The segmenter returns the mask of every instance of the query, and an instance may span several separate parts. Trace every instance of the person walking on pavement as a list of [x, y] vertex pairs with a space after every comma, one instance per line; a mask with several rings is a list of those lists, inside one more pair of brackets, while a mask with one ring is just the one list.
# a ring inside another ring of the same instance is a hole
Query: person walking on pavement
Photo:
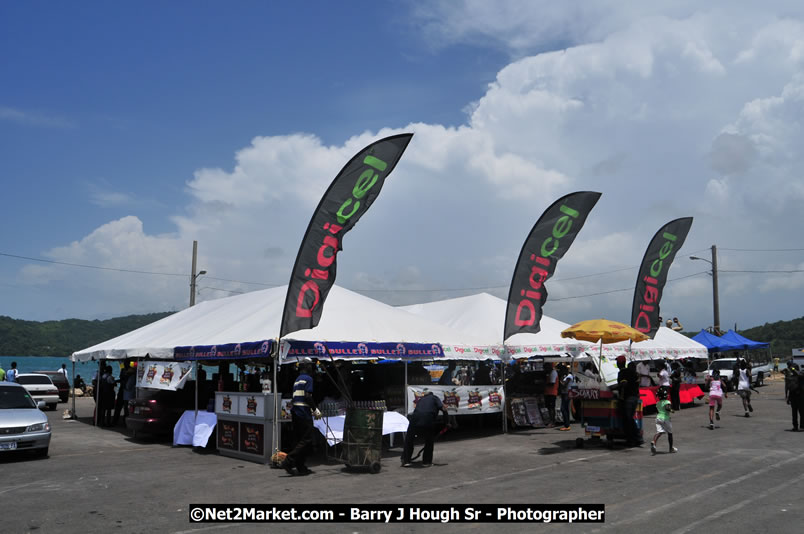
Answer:
[[401, 460], [402, 467], [411, 467], [415, 436], [423, 438], [425, 442], [423, 450], [422, 467], [428, 467], [432, 465], [435, 438], [438, 432], [437, 422], [439, 411], [443, 413], [444, 426], [450, 427], [447, 422], [449, 417], [447, 409], [439, 398], [430, 391], [417, 400], [414, 411], [408, 415], [409, 425], [406, 433], [403, 454]]
[[670, 414], [673, 412], [671, 404], [667, 399], [667, 390], [660, 389], [658, 392], [659, 400], [657, 404], [656, 433], [651, 442], [651, 454], [656, 455], [656, 443], [663, 433], [667, 433], [669, 444], [669, 453], [674, 453], [679, 450], [673, 446], [673, 437], [671, 419]]
[[714, 427], [713, 415], [719, 422], [720, 418], [720, 414], [723, 404], [723, 396], [727, 398], [726, 385], [720, 375], [719, 370], [715, 369], [712, 374], [706, 377], [706, 382], [709, 392], [709, 429], [713, 431]]
[[563, 425], [559, 430], [563, 431], [567, 431], [571, 430], [570, 423], [570, 390], [574, 388], [575, 384], [574, 375], [566, 365], [560, 364], [558, 373], [560, 382], [559, 387], [559, 393], [561, 400], [560, 410], [561, 410]]
[[741, 397], [746, 418], [750, 417], [749, 412], [753, 412], [753, 408], [751, 405], [751, 373], [746, 362], [745, 359], [741, 360], [739, 365], [738, 394]]
[[555, 415], [555, 404], [558, 393], [558, 387], [559, 383], [557, 371], [553, 367], [553, 363], [545, 362], [543, 366], [545, 377], [544, 402], [549, 414], [550, 421], [547, 426], [549, 427], [553, 427], [556, 419]]
[[291, 415], [293, 431], [296, 443], [294, 448], [280, 465], [284, 469], [291, 475], [307, 475], [313, 473], [306, 465], [306, 459], [313, 447], [314, 432], [313, 417], [320, 418], [321, 413], [316, 406], [313, 396], [312, 360], [305, 358], [299, 366], [299, 374], [293, 386]]
[[626, 367], [626, 359], [625, 355], [619, 355], [616, 360], [619, 371], [617, 380], [618, 384], [618, 392], [622, 413], [622, 427], [626, 437], [627, 446], [632, 447], [636, 447], [641, 445], [643, 441], [639, 433], [636, 421], [634, 419], [636, 409], [640, 400], [639, 389], [639, 381], [637, 376], [635, 363], [633, 361]]
[[793, 428], [792, 431], [797, 432], [801, 429], [804, 430], [804, 395], [802, 389], [804, 378], [799, 368], [792, 360], [787, 362], [787, 369], [784, 370], [785, 380], [785, 395], [786, 403], [791, 407]]

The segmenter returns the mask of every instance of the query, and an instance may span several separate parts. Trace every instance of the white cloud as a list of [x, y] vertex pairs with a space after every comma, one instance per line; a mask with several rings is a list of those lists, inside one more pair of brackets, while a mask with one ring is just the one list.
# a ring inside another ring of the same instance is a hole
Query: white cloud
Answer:
[[[493, 41], [509, 48], [517, 59], [501, 67], [494, 82], [477, 102], [455, 102], [457, 109], [468, 108], [467, 124], [454, 128], [424, 122], [356, 134], [339, 146], [327, 146], [313, 133], [258, 137], [235, 154], [232, 168], [200, 168], [186, 184], [188, 202], [175, 218], [176, 234], [149, 236], [139, 219], [128, 217], [106, 224], [79, 241], [50, 251], [49, 257], [63, 261], [155, 271], [188, 272], [191, 240], [200, 241], [199, 265], [214, 277], [285, 284], [311, 212], [336, 173], [354, 153], [375, 139], [402, 131], [414, 131], [414, 139], [372, 210], [344, 240], [344, 252], [339, 258], [338, 282], [354, 289], [446, 288], [508, 285], [522, 242], [539, 215], [556, 198], [574, 190], [598, 190], [604, 194], [548, 287], [553, 298], [545, 310], [568, 321], [597, 315], [628, 321], [632, 296], [629, 291], [576, 299], [572, 297], [631, 287], [646, 244], [660, 226], [676, 217], [695, 215], [692, 231], [672, 270], [671, 279], [701, 270], [685, 257], [686, 251], [706, 250], [712, 243], [748, 245], [741, 248], [783, 248], [800, 241], [802, 187], [800, 142], [804, 120], [800, 8], [797, 3], [783, 3], [790, 17], [784, 21], [765, 8], [748, 2], [701, 8], [699, 3], [589, 2], [497, 2], [425, 3], [415, 8], [428, 35], [440, 34], [441, 44]], [[133, 284], [119, 275], [92, 273], [85, 285], [114, 288], [116, 298], [155, 310], [186, 303], [186, 280], [154, 279]], [[711, 280], [700, 276], [668, 284], [662, 306], [692, 328], [711, 324]], [[753, 303], [750, 310], [736, 304], [756, 282], [756, 278], [724, 276], [722, 313], [724, 325], [733, 313], [744, 324], [774, 305]], [[793, 276], [762, 280], [762, 289], [775, 298]], [[28, 277], [52, 282], [53, 266], [26, 269]], [[631, 265], [635, 270], [561, 282], [561, 278], [611, 271]], [[234, 290], [257, 289], [255, 285], [217, 281], [216, 286]], [[400, 292], [369, 294], [392, 302], [411, 297]]]
[[28, 126], [51, 128], [72, 128], [76, 125], [71, 121], [59, 116], [46, 114], [34, 111], [29, 111], [13, 108], [0, 106], [0, 121], [9, 121]]

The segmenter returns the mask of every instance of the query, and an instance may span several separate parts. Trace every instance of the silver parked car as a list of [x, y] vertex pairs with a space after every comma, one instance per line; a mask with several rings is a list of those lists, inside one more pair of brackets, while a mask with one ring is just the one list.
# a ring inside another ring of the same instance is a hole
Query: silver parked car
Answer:
[[12, 450], [32, 450], [42, 457], [47, 456], [51, 435], [50, 425], [47, 416], [41, 410], [45, 405], [44, 400], [35, 403], [30, 393], [22, 385], [8, 382], [0, 382], [0, 454]]

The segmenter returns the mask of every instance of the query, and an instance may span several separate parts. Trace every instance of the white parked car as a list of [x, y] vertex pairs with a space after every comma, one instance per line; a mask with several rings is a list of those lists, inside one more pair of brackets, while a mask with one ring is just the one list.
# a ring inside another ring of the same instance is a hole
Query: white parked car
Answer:
[[16, 378], [17, 383], [22, 384], [33, 398], [34, 402], [44, 401], [48, 409], [55, 410], [60, 399], [58, 389], [48, 375], [28, 373], [30, 374], [19, 374]]
[[[712, 370], [717, 369], [720, 371], [720, 377], [726, 382], [728, 391], [734, 389], [732, 381], [733, 369], [737, 359], [735, 358], [720, 358], [712, 361], [707, 371], [707, 375], [711, 375]], [[763, 358], [756, 358], [750, 362], [752, 366], [751, 372], [752, 376], [753, 384], [756, 387], [763, 385], [766, 377], [770, 376], [772, 369], [772, 365], [768, 357]]]
[[48, 418], [41, 410], [46, 404], [42, 401], [36, 404], [28, 392], [22, 385], [9, 382], [0, 382], [0, 454], [12, 450], [31, 450], [42, 456], [47, 456], [51, 435], [51, 431]]

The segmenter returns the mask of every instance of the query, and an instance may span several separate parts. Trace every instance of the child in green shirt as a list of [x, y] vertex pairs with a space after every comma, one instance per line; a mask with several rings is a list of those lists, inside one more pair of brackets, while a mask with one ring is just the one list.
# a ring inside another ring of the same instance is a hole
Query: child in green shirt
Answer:
[[652, 454], [656, 454], [656, 443], [658, 439], [662, 434], [667, 433], [669, 442], [669, 453], [675, 453], [678, 449], [673, 446], [673, 439], [671, 419], [670, 415], [673, 411], [670, 403], [667, 399], [667, 391], [661, 387], [658, 392], [659, 400], [657, 404], [656, 433], [651, 443], [651, 450]]

